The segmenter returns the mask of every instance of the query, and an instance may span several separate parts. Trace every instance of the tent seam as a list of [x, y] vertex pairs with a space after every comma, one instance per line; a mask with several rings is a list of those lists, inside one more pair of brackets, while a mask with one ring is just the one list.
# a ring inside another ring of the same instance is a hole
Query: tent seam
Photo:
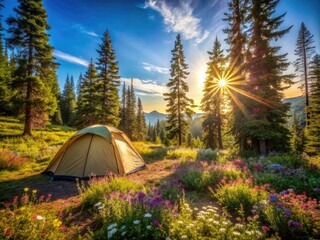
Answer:
[[92, 135], [88, 149], [87, 153], [84, 167], [82, 177], [84, 177], [84, 175], [86, 168], [88, 157], [90, 151], [91, 145], [94, 135], [93, 133]]

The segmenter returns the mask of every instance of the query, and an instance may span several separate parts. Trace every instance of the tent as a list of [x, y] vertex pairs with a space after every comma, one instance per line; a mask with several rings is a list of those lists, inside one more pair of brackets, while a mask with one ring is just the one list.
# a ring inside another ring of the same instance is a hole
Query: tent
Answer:
[[93, 175], [96, 176], [102, 176], [111, 172], [118, 174], [128, 174], [139, 170], [145, 167], [145, 163], [141, 156], [134, 148], [128, 137], [121, 131], [113, 127], [102, 125], [93, 125], [79, 131], [75, 134], [61, 147], [48, 166], [45, 172], [53, 174], [53, 179], [73, 179], [77, 178], [84, 179], [88, 178]]

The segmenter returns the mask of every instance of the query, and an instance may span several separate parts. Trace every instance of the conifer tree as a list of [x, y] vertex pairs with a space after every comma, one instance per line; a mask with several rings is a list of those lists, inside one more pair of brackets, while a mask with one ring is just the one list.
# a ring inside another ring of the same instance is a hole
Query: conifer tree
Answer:
[[320, 55], [316, 54], [313, 59], [310, 65], [310, 77], [311, 81], [310, 88], [310, 105], [307, 109], [310, 115], [310, 123], [306, 127], [306, 143], [305, 150], [308, 154], [312, 155], [316, 155], [320, 153]]
[[[238, 82], [242, 81], [243, 83], [246, 72], [245, 60], [247, 37], [245, 33], [247, 20], [246, 21], [248, 10], [248, 0], [232, 0], [228, 3], [229, 13], [225, 13], [226, 17], [224, 20], [228, 22], [228, 27], [224, 31], [227, 35], [226, 42], [230, 45], [229, 51], [228, 60], [230, 64], [231, 71], [233, 71]], [[231, 104], [233, 115], [232, 122], [232, 133], [236, 136], [237, 140], [240, 145], [240, 151], [244, 151], [245, 141], [245, 135], [242, 131], [242, 124], [246, 121], [245, 116], [243, 112], [244, 109], [240, 109], [239, 103], [243, 103], [245, 105], [246, 98], [236, 91], [229, 89], [234, 97], [231, 97]], [[240, 89], [245, 90], [245, 86], [237, 85], [236, 87]]]
[[144, 114], [142, 105], [141, 100], [142, 99], [138, 98], [138, 102], [137, 117], [137, 140], [142, 141], [144, 141], [146, 138], [146, 121], [145, 116]]
[[258, 151], [262, 154], [266, 154], [270, 151], [283, 151], [288, 150], [289, 142], [289, 131], [285, 126], [289, 104], [282, 103], [283, 94], [283, 90], [289, 87], [292, 83], [292, 76], [283, 74], [289, 65], [286, 59], [286, 54], [278, 54], [280, 47], [270, 45], [272, 40], [276, 40], [288, 33], [291, 27], [283, 30], [278, 29], [283, 21], [285, 14], [278, 16], [274, 16], [275, 9], [280, 0], [251, 0], [250, 13], [248, 17], [251, 23], [249, 31], [249, 49], [248, 62], [249, 80], [246, 88], [249, 93], [255, 97], [249, 100], [246, 104], [249, 114], [248, 119], [243, 126], [243, 130], [246, 135], [247, 140], [251, 142], [250, 149]]
[[125, 132], [126, 132], [127, 128], [126, 130], [126, 122], [127, 124], [126, 115], [126, 97], [127, 93], [126, 90], [126, 86], [124, 82], [123, 84], [121, 100], [120, 117], [121, 118], [120, 123], [120, 129]]
[[98, 104], [99, 108], [97, 120], [99, 124], [106, 124], [116, 126], [118, 126], [120, 121], [119, 114], [120, 106], [118, 92], [118, 88], [120, 84], [118, 73], [118, 63], [116, 60], [115, 52], [112, 46], [112, 42], [108, 31], [106, 31], [103, 36], [102, 40], [102, 44], [99, 45], [100, 49], [97, 51], [99, 55], [97, 65], [98, 76], [97, 85], [97, 94], [100, 99]]
[[130, 139], [135, 140], [136, 140], [137, 136], [137, 125], [136, 106], [136, 97], [134, 91], [133, 83], [133, 79], [131, 79], [131, 83], [130, 87], [128, 86], [126, 97], [126, 114], [125, 112], [126, 118], [125, 126], [126, 130], [126, 133], [129, 137]]
[[92, 59], [84, 76], [81, 80], [79, 96], [79, 99], [77, 103], [77, 108], [75, 121], [75, 125], [80, 128], [94, 124], [96, 124], [96, 115], [97, 107], [96, 103], [97, 101], [96, 97], [97, 71], [94, 65]]
[[172, 52], [171, 66], [170, 73], [170, 77], [169, 81], [166, 86], [170, 89], [170, 92], [164, 94], [166, 102], [168, 102], [166, 111], [169, 114], [167, 118], [168, 124], [167, 128], [168, 134], [169, 139], [176, 139], [179, 146], [181, 146], [185, 138], [189, 125], [189, 121], [194, 113], [192, 109], [190, 108], [194, 106], [194, 101], [186, 96], [186, 94], [189, 90], [187, 83], [185, 81], [189, 73], [187, 72], [188, 66], [185, 62], [183, 47], [180, 34], [178, 34]]
[[70, 80], [68, 75], [65, 83], [61, 99], [61, 109], [63, 122], [70, 125], [74, 117], [76, 106], [76, 99], [74, 89], [74, 80], [72, 74]]
[[83, 76], [81, 72], [77, 81], [76, 88], [76, 92], [77, 102], [79, 98], [80, 88], [81, 90], [81, 84]]
[[[12, 111], [11, 96], [12, 98], [11, 83], [12, 79], [11, 76], [11, 72], [8, 59], [6, 54], [4, 50], [3, 39], [2, 14], [1, 16], [0, 14], [0, 115], [3, 114], [10, 114]], [[0, 11], [1, 11], [3, 7], [2, 0], [0, 2]]]
[[18, 62], [19, 66], [20, 74], [15, 83], [20, 90], [25, 89], [24, 99], [23, 105], [25, 110], [25, 122], [23, 135], [31, 135], [33, 127], [37, 125], [42, 125], [47, 118], [48, 114], [54, 114], [57, 106], [57, 100], [55, 94], [52, 90], [56, 80], [52, 76], [56, 69], [56, 65], [52, 55], [53, 49], [49, 42], [49, 35], [47, 32], [50, 28], [47, 22], [47, 15], [41, 0], [18, 0], [18, 7], [13, 9], [17, 17], [9, 17], [7, 20], [9, 37], [8, 39], [9, 45], [19, 48], [20, 53]]
[[209, 61], [207, 65], [206, 77], [203, 90], [204, 94], [201, 103], [201, 108], [204, 112], [203, 131], [204, 133], [203, 140], [205, 144], [208, 148], [214, 149], [218, 147], [221, 149], [223, 148], [222, 137], [222, 120], [221, 107], [223, 95], [223, 89], [218, 87], [219, 75], [223, 72], [225, 67], [226, 59], [221, 48], [221, 45], [216, 36], [212, 52], [208, 52], [209, 56]]
[[[306, 27], [304, 23], [302, 22], [299, 32], [296, 44], [295, 54], [297, 58], [295, 62], [296, 71], [300, 73], [304, 83], [305, 97], [306, 109], [309, 105], [309, 93], [308, 72], [308, 64], [314, 52], [314, 48], [313, 43], [314, 43], [313, 36], [310, 32]], [[308, 113], [306, 113], [306, 124], [308, 124], [309, 118], [310, 118]]]

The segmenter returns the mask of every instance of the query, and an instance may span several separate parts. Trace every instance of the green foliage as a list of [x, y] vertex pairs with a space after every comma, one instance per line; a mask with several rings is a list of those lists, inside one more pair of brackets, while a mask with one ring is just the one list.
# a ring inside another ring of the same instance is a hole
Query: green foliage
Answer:
[[306, 109], [309, 115], [310, 119], [306, 127], [306, 143], [305, 150], [308, 154], [313, 155], [319, 155], [320, 151], [320, 55], [316, 54], [311, 63], [310, 70], [310, 77], [311, 81], [310, 88], [311, 88], [310, 93], [310, 100], [311, 106]]
[[209, 149], [199, 149], [197, 155], [197, 160], [200, 160], [213, 161], [217, 159], [217, 152], [213, 150]]
[[0, 239], [47, 239], [69, 239], [72, 237], [67, 232], [68, 228], [64, 226], [61, 218], [54, 212], [47, 209], [39, 209], [37, 204], [51, 200], [51, 195], [36, 197], [36, 190], [32, 190], [32, 193], [29, 193], [29, 189], [25, 188], [25, 192], [21, 198], [17, 196], [13, 199], [12, 203], [8, 203], [5, 209], [0, 210], [0, 216], [1, 220], [0, 225]]
[[[186, 96], [186, 94], [190, 89], [185, 81], [189, 73], [187, 71], [188, 66], [185, 62], [183, 47], [180, 34], [178, 34], [175, 43], [173, 51], [172, 49], [172, 54], [170, 74], [170, 79], [166, 86], [170, 89], [170, 93], [164, 93], [165, 99], [167, 102], [167, 111], [169, 114], [167, 122], [168, 122], [167, 130], [169, 139], [177, 139], [178, 146], [182, 145], [183, 142], [186, 138], [187, 131], [189, 128], [189, 124], [191, 117], [194, 112], [191, 108], [194, 104], [194, 101]], [[188, 118], [186, 120], [185, 114]]]
[[65, 83], [63, 91], [61, 96], [60, 105], [61, 112], [63, 123], [64, 123], [68, 125], [72, 125], [72, 121], [74, 120], [74, 116], [76, 107], [76, 103], [75, 86], [73, 77], [72, 74], [70, 80], [68, 75]]
[[160, 160], [165, 158], [167, 154], [168, 148], [166, 148], [160, 145], [150, 144], [148, 144], [144, 142], [133, 142], [133, 144], [136, 149], [146, 162], [147, 161]]
[[126, 94], [126, 102], [125, 117], [126, 115], [125, 121], [126, 119], [125, 126], [125, 132], [131, 140], [132, 139], [136, 139], [138, 129], [137, 128], [137, 124], [136, 105], [136, 98], [133, 85], [133, 79], [131, 79], [131, 84], [130, 88], [129, 85]]
[[137, 119], [137, 139], [135, 140], [141, 141], [146, 139], [147, 130], [146, 127], [146, 121], [145, 116], [144, 114], [142, 105], [141, 100], [142, 99], [138, 98], [138, 102]]
[[242, 180], [238, 180], [227, 184], [221, 184], [213, 195], [217, 200], [217, 201], [228, 209], [228, 211], [235, 213], [243, 209], [244, 213], [248, 216], [250, 213], [254, 205], [259, 205], [262, 200], [266, 200], [268, 197], [268, 193], [263, 190], [256, 189], [252, 187], [249, 183]]
[[195, 160], [197, 157], [197, 149], [183, 148], [175, 148], [167, 151], [166, 158], [169, 159], [183, 159], [181, 160], [191, 159]]
[[89, 187], [85, 187], [84, 185], [80, 183], [79, 186], [79, 191], [82, 192], [81, 197], [81, 201], [84, 206], [92, 206], [98, 202], [103, 200], [105, 195], [115, 191], [122, 192], [126, 192], [130, 190], [140, 190], [144, 189], [143, 185], [127, 180], [129, 179], [123, 178], [119, 178], [110, 176], [105, 178], [99, 179], [92, 179]]

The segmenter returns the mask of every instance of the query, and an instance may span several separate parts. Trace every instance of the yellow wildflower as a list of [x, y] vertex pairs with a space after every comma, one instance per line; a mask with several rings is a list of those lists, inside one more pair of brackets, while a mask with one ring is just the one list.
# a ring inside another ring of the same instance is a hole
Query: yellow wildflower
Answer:
[[32, 190], [32, 193], [35, 194], [37, 193], [37, 190]]
[[62, 224], [62, 222], [58, 219], [54, 219], [53, 221], [53, 225], [55, 228], [59, 228]]
[[25, 193], [26, 192], [30, 189], [26, 187], [27, 188], [24, 188]]

